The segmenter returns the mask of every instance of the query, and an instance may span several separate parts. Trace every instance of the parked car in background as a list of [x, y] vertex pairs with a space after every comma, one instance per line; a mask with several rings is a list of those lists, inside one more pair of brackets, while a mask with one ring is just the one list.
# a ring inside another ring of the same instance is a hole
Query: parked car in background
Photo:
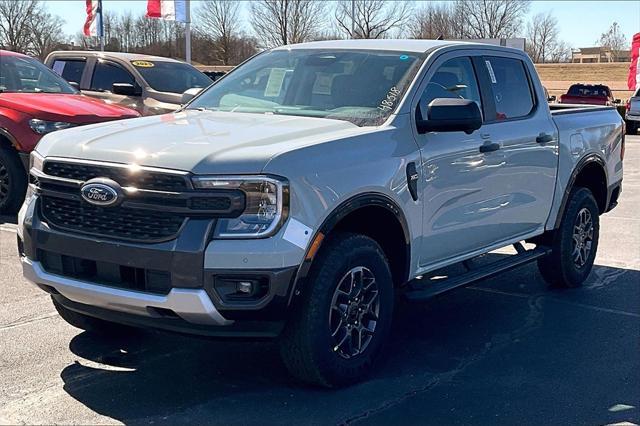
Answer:
[[560, 103], [571, 104], [580, 104], [603, 105], [609, 106], [620, 103], [620, 99], [614, 99], [611, 91], [609, 87], [605, 85], [573, 84], [569, 89], [566, 94], [562, 95], [561, 94]]
[[49, 54], [45, 61], [46, 65], [81, 90], [83, 94], [136, 110], [143, 115], [153, 115], [175, 111], [181, 106], [183, 93], [190, 89], [201, 89], [210, 85], [213, 80], [189, 64], [173, 59], [146, 55], [115, 52], [83, 51], [57, 51]]
[[[178, 113], [64, 131], [47, 136], [32, 155], [33, 183], [19, 216], [18, 243], [25, 277], [50, 294], [61, 317], [74, 326], [96, 333], [126, 333], [120, 324], [223, 337], [261, 338], [278, 337], [284, 362], [295, 377], [322, 386], [344, 386], [375, 370], [381, 349], [398, 350], [387, 343], [397, 292], [416, 302], [536, 260], [543, 278], [556, 286], [577, 287], [589, 276], [597, 251], [600, 216], [615, 206], [621, 190], [625, 138], [622, 119], [613, 107], [547, 105], [535, 67], [525, 52], [500, 46], [429, 40], [338, 40], [282, 46], [256, 56], [206, 90]], [[488, 263], [468, 261], [513, 243], [518, 254]], [[435, 278], [428, 273], [462, 262], [460, 274]], [[537, 245], [526, 249], [521, 240]]]
[[26, 193], [28, 156], [43, 135], [54, 131], [80, 125], [140, 116], [136, 111], [115, 105], [109, 105], [101, 101], [82, 95], [65, 81], [37, 60], [24, 55], [8, 51], [0, 50], [0, 213], [14, 213], [19, 207]]
[[634, 94], [628, 101], [626, 105], [626, 110], [625, 117], [628, 135], [629, 134], [635, 135], [640, 127], [640, 88]]

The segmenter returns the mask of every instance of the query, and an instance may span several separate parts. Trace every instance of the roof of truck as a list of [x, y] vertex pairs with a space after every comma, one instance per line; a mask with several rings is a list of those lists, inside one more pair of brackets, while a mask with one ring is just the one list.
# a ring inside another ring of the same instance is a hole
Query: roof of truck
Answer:
[[181, 62], [181, 61], [170, 58], [150, 55], [133, 53], [100, 51], [79, 51], [73, 50], [71, 51], [56, 51], [51, 53], [50, 55], [73, 56], [82, 56], [89, 57], [87, 56], [119, 59], [125, 61], [132, 61], [136, 60], [153, 61], [176, 62]]
[[354, 49], [377, 50], [412, 52], [425, 52], [433, 48], [457, 45], [471, 45], [475, 47], [483, 46], [488, 47], [497, 47], [492, 45], [477, 43], [458, 41], [430, 40], [419, 39], [357, 39], [353, 40], [336, 40], [320, 41], [289, 45], [278, 47], [273, 50], [304, 49]]
[[20, 53], [19, 53], [7, 50], [4, 50], [0, 49], [0, 56], [20, 56], [24, 57], [27, 56]]

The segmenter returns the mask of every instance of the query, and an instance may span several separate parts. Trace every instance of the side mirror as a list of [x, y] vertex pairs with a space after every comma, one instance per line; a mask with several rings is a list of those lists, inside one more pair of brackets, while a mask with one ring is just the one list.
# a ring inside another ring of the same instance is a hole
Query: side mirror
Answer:
[[69, 85], [73, 87], [74, 89], [79, 90], [80, 90], [80, 87], [78, 82], [72, 81], [68, 83], [70, 84]]
[[418, 117], [416, 117], [418, 133], [422, 134], [433, 131], [438, 132], [445, 132], [462, 131], [469, 134], [478, 129], [482, 126], [482, 116], [477, 103], [471, 100], [464, 99], [436, 98], [427, 107], [426, 114], [422, 114], [418, 108]]
[[202, 88], [192, 88], [183, 92], [181, 99], [181, 104], [184, 105], [188, 103], [189, 102], [203, 90]]
[[553, 96], [548, 97], [548, 102], [556, 102], [557, 98], [555, 95], [551, 95]]
[[119, 95], [130, 96], [137, 96], [141, 94], [139, 90], [133, 85], [129, 83], [113, 83], [112, 88], [112, 93]]

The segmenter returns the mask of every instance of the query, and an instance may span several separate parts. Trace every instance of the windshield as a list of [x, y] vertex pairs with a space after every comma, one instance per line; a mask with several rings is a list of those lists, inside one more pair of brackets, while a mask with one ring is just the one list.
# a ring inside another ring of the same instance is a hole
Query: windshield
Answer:
[[8, 55], [2, 55], [0, 58], [0, 92], [42, 93], [52, 93], [73, 94], [78, 92], [63, 79], [37, 60], [28, 57]]
[[419, 54], [398, 52], [342, 50], [304, 50], [303, 49], [269, 51], [256, 57], [223, 78], [188, 105], [188, 109], [207, 109], [221, 111], [267, 114], [281, 114], [346, 120], [361, 126], [381, 125], [395, 109], [422, 62], [423, 56]]
[[131, 62], [151, 88], [159, 92], [182, 93], [191, 88], [204, 88], [209, 86], [214, 81], [190, 65], [184, 63], [174, 62], [152, 61], [142, 61], [138, 60]]

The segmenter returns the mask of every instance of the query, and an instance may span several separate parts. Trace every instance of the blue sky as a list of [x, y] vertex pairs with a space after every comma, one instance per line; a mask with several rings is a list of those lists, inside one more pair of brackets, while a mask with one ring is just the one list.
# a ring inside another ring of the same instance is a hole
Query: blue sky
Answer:
[[[640, 0], [634, 1], [531, 1], [529, 16], [542, 12], [551, 11], [558, 18], [561, 38], [573, 47], [584, 47], [591, 46], [610, 25], [617, 20], [629, 41], [633, 34], [640, 31]], [[46, 2], [50, 11], [64, 18], [66, 22], [64, 29], [67, 34], [74, 34], [81, 31], [85, 16], [84, 7], [84, 0], [50, 0]], [[135, 14], [143, 13], [146, 9], [146, 0], [103, 0], [103, 9], [118, 12], [130, 10]], [[246, 21], [249, 2], [243, 1], [242, 7], [246, 30], [250, 30], [249, 25]], [[198, 7], [200, 0], [192, 0], [192, 10]], [[421, 2], [417, 1], [415, 6], [419, 7]]]

